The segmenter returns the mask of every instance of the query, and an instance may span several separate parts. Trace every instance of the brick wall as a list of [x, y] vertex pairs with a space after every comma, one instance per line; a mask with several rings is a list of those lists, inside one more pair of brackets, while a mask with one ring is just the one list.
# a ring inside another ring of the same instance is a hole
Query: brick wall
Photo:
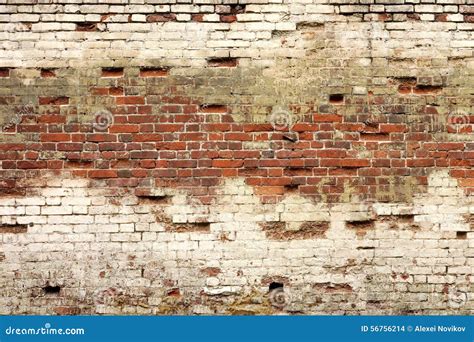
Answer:
[[0, 6], [0, 242], [0, 314], [261, 314], [290, 313], [323, 314], [473, 314], [474, 228], [474, 38], [474, 2], [470, 0], [353, 1], [185, 0], [99, 1], [72, 1], [8, 0]]

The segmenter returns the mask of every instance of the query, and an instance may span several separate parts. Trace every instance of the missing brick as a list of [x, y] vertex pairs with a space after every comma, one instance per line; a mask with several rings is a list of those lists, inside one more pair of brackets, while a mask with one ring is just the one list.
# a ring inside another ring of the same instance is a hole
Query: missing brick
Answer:
[[82, 22], [80, 23], [76, 23], [76, 31], [87, 32], [93, 32], [98, 31], [97, 24], [98, 23], [86, 22]]
[[271, 282], [269, 285], [269, 292], [271, 292], [271, 291], [279, 288], [283, 289], [284, 288], [284, 284], [279, 282]]
[[59, 295], [61, 290], [61, 287], [59, 286], [51, 286], [48, 282], [47, 285], [42, 289], [44, 293], [44, 294], [49, 295]]
[[2, 67], [0, 69], [0, 77], [2, 78], [6, 78], [10, 76], [10, 68]]
[[204, 104], [200, 106], [200, 111], [203, 113], [226, 113], [228, 112], [228, 108], [226, 105], [214, 104]]
[[171, 196], [165, 195], [156, 195], [148, 194], [146, 195], [137, 195], [139, 202], [139, 204], [169, 204], [171, 201]]
[[169, 68], [163, 67], [144, 67], [140, 68], [140, 77], [164, 77], [168, 76], [169, 70]]
[[417, 81], [416, 77], [396, 77], [391, 80], [392, 83], [398, 84], [398, 92], [401, 94], [408, 94], [412, 93], [413, 89], [416, 85]]
[[207, 60], [207, 62], [208, 66], [213, 67], [226, 67], [230, 68], [235, 67], [238, 65], [238, 60], [237, 58], [227, 57], [223, 57], [221, 58], [211, 58]]
[[442, 86], [426, 85], [417, 85], [417, 86], [413, 88], [413, 93], [419, 95], [424, 95], [435, 94], [439, 93], [443, 89]]
[[344, 95], [342, 94], [330, 94], [329, 97], [329, 103], [337, 105], [343, 104], [344, 102]]
[[274, 240], [292, 240], [305, 239], [324, 238], [326, 232], [329, 228], [329, 222], [325, 221], [307, 221], [293, 227], [288, 224], [284, 222], [265, 222], [259, 224], [262, 228], [268, 238]]
[[375, 224], [374, 220], [368, 219], [363, 219], [361, 220], [354, 220], [346, 221], [346, 228], [353, 230], [355, 230], [358, 237], [362, 237], [366, 235], [369, 230], [373, 230], [375, 228]]
[[313, 289], [317, 290], [318, 292], [335, 293], [351, 293], [353, 290], [352, 286], [346, 283], [335, 284], [327, 282], [325, 283], [317, 283], [313, 284]]
[[291, 142], [295, 142], [298, 141], [298, 133], [294, 132], [284, 132], [282, 136], [283, 139]]
[[392, 229], [402, 229], [419, 230], [420, 226], [416, 223], [415, 222], [415, 215], [413, 214], [402, 214], [398, 215], [394, 215], [380, 216], [378, 221], [387, 223], [389, 228]]
[[185, 232], [189, 233], [193, 232], [198, 233], [209, 233], [210, 231], [210, 222], [194, 222], [192, 223], [186, 223], [180, 224], [174, 223], [165, 225], [165, 231], [170, 232], [185, 233]]
[[7, 233], [14, 234], [27, 233], [28, 226], [25, 224], [1, 224], [0, 227], [0, 233]]
[[318, 22], [313, 22], [303, 21], [296, 24], [296, 30], [320, 28], [324, 26], [324, 23]]
[[231, 4], [229, 5], [230, 9], [230, 13], [235, 15], [236, 14], [240, 14], [245, 13], [246, 9], [246, 5], [244, 4]]
[[54, 69], [41, 69], [40, 72], [41, 77], [44, 78], [52, 78], [56, 77], [56, 73]]
[[105, 67], [107, 68], [102, 68], [102, 77], [110, 78], [115, 77], [122, 77], [124, 73], [124, 68], [122, 67]]
[[468, 239], [467, 238], [467, 232], [465, 231], [457, 231], [456, 234], [456, 238], [462, 240]]
[[179, 297], [181, 296], [180, 289], [178, 288], [173, 288], [167, 291], [167, 296], [174, 297]]

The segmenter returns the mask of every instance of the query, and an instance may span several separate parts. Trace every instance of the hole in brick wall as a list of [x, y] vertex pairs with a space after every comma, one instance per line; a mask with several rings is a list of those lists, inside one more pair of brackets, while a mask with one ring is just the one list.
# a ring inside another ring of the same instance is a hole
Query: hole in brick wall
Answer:
[[124, 68], [122, 67], [108, 67], [106, 68], [102, 68], [102, 77], [122, 77], [124, 72]]
[[144, 67], [140, 69], [140, 77], [164, 77], [168, 75], [169, 71], [169, 69], [164, 67]]
[[172, 197], [165, 195], [137, 195], [138, 199], [141, 204], [165, 204], [170, 203], [170, 198]]
[[10, 75], [10, 68], [7, 68], [3, 67], [1, 68], [0, 69], [0, 77], [9, 77]]
[[227, 107], [226, 105], [212, 104], [204, 104], [200, 106], [200, 111], [204, 113], [226, 113], [227, 111]]
[[6, 255], [2, 252], [0, 252], [0, 262], [4, 261], [6, 257], [4, 256]]
[[82, 22], [80, 23], [76, 23], [76, 31], [90, 32], [97, 31], [97, 23], [86, 22]]
[[165, 226], [165, 230], [171, 232], [179, 232], [177, 233], [186, 232], [195, 232], [206, 233], [210, 232], [210, 223], [208, 222], [192, 222], [194, 223], [174, 224], [169, 224]]
[[288, 184], [284, 185], [284, 189], [288, 192], [290, 192], [298, 190], [299, 184], [293, 183], [292, 184]]
[[467, 232], [465, 231], [459, 231], [457, 232], [456, 233], [456, 238], [459, 239], [467, 239]]
[[237, 58], [227, 57], [223, 57], [221, 58], [211, 58], [207, 60], [207, 62], [208, 66], [213, 67], [236, 67], [238, 64], [238, 60]]
[[230, 13], [233, 14], [239, 14], [244, 13], [246, 9], [246, 5], [244, 4], [231, 4], [229, 5], [230, 9]]
[[269, 285], [269, 289], [270, 293], [271, 291], [276, 289], [279, 288], [283, 289], [284, 288], [284, 284], [279, 282], [271, 282]]
[[1, 225], [0, 226], [0, 233], [14, 233], [12, 234], [26, 233], [27, 231], [28, 226], [25, 224], [3, 224]]
[[319, 291], [332, 293], [335, 292], [337, 293], [352, 292], [352, 286], [346, 283], [339, 284], [325, 283], [317, 283], [313, 284], [313, 289], [315, 289]]
[[374, 227], [374, 221], [372, 220], [354, 220], [352, 221], [347, 221], [346, 224], [347, 227], [353, 229], [370, 229]]
[[311, 22], [303, 21], [296, 24], [296, 30], [311, 29], [322, 27], [324, 26], [324, 24], [319, 22]]
[[54, 69], [41, 69], [40, 72], [41, 77], [45, 78], [49, 78], [56, 77], [56, 74]]
[[417, 85], [414, 89], [413, 87], [413, 92], [416, 94], [422, 95], [425, 94], [434, 94], [440, 92], [442, 89], [442, 87], [440, 86], [426, 85]]
[[303, 222], [297, 227], [293, 228], [288, 226], [286, 222], [281, 222], [275, 221], [273, 222], [263, 222], [259, 224], [266, 235], [268, 239], [279, 240], [287, 240], [323, 238], [326, 232], [329, 228], [329, 222], [325, 221], [307, 221]]
[[329, 103], [334, 104], [342, 104], [344, 101], [344, 95], [340, 94], [330, 94], [329, 97]]
[[170, 290], [167, 293], [167, 295], [173, 297], [177, 297], [181, 296], [180, 291], [180, 289], [178, 288], [174, 288]]
[[44, 287], [43, 286], [43, 291], [45, 294], [56, 295], [60, 293], [61, 287], [59, 286], [52, 286], [48, 284]]
[[283, 139], [291, 142], [295, 142], [298, 141], [298, 134], [295, 132], [284, 132], [282, 136]]
[[362, 237], [366, 235], [369, 230], [371, 230], [375, 228], [375, 224], [374, 220], [367, 219], [365, 220], [355, 220], [347, 221], [346, 224], [346, 228], [355, 230], [355, 232], [358, 237]]
[[398, 92], [401, 94], [407, 94], [411, 93], [413, 88], [416, 84], [417, 81], [415, 77], [398, 77], [393, 79], [393, 81], [399, 84], [398, 87]]

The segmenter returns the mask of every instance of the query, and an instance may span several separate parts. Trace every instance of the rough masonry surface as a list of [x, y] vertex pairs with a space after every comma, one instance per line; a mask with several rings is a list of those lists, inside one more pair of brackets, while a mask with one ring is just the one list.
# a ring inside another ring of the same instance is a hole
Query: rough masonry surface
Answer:
[[0, 7], [0, 314], [474, 314], [474, 0], [459, 0], [105, 0], [3, 0]]

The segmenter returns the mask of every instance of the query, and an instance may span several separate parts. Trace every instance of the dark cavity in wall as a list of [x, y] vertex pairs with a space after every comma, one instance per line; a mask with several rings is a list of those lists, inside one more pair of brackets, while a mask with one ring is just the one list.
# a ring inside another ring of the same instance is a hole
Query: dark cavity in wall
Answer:
[[124, 68], [120, 67], [105, 67], [107, 68], [102, 68], [102, 77], [122, 77], [124, 72]]
[[211, 58], [207, 60], [207, 62], [208, 66], [213, 67], [236, 67], [238, 64], [238, 59], [236, 58], [228, 57], [224, 57], [222, 58]]
[[44, 288], [43, 286], [43, 291], [45, 294], [52, 295], [58, 295], [60, 293], [61, 289], [61, 287], [59, 286], [52, 286], [48, 283]]
[[375, 228], [375, 224], [374, 220], [369, 219], [366, 219], [362, 220], [355, 220], [347, 221], [345, 226], [349, 229], [355, 230], [357, 237], [361, 237], [365, 236], [368, 231], [373, 229]]
[[208, 222], [195, 222], [195, 223], [173, 224], [169, 224], [165, 226], [165, 230], [169, 232], [197, 232], [206, 233], [210, 232], [210, 223]]
[[200, 106], [200, 111], [204, 113], [227, 113], [228, 109], [226, 105], [216, 104], [204, 104]]
[[269, 291], [271, 291], [275, 289], [279, 288], [283, 289], [284, 288], [284, 284], [279, 282], [273, 282], [269, 284]]
[[163, 77], [167, 76], [169, 72], [169, 68], [163, 67], [144, 67], [140, 68], [140, 77]]
[[51, 78], [56, 77], [56, 74], [54, 69], [41, 69], [40, 72], [41, 77], [44, 78]]
[[244, 13], [246, 9], [246, 5], [244, 4], [233, 4], [229, 5], [230, 9], [230, 13], [233, 14], [239, 14]]
[[98, 31], [97, 27], [97, 23], [87, 22], [82, 22], [80, 23], [76, 23], [76, 31], [89, 32], [91, 32]]
[[166, 195], [153, 195], [150, 194], [146, 195], [137, 195], [140, 204], [169, 204], [171, 199], [171, 197]]
[[10, 69], [8, 68], [3, 67], [1, 68], [0, 69], [0, 77], [9, 77], [10, 75]]
[[343, 104], [344, 102], [344, 95], [342, 94], [330, 94], [329, 97], [329, 103], [334, 104]]
[[329, 228], [329, 222], [325, 221], [310, 221], [302, 222], [298, 228], [298, 229], [287, 229], [287, 223], [283, 222], [276, 222], [267, 222], [259, 223], [265, 233], [267, 238], [275, 240], [290, 240], [301, 239], [324, 238], [326, 232]]
[[27, 231], [27, 225], [25, 224], [3, 224], [1, 225], [0, 226], [0, 233], [14, 233], [12, 234], [26, 233]]

